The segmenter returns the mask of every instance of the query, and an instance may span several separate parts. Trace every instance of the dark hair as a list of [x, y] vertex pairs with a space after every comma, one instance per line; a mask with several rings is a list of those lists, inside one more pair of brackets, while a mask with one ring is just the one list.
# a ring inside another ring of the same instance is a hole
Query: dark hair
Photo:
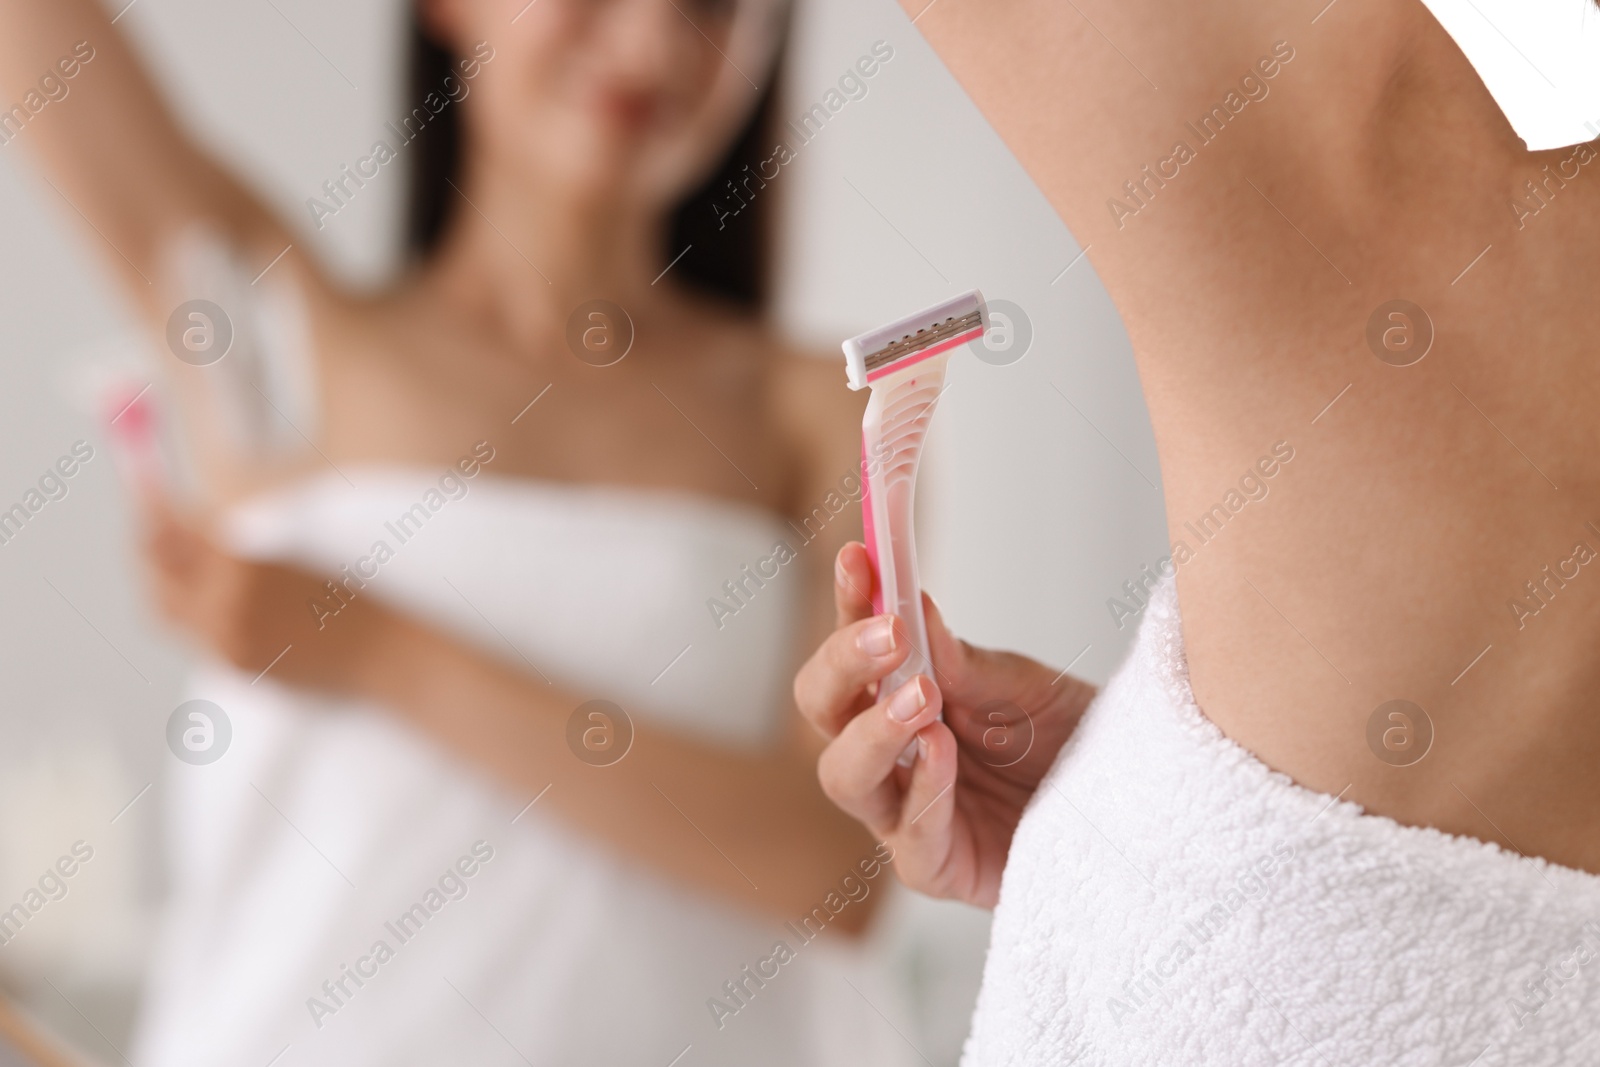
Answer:
[[[705, 184], [689, 193], [672, 214], [662, 266], [689, 248], [672, 269], [676, 281], [749, 311], [759, 311], [767, 304], [772, 197], [755, 197], [733, 218], [717, 205], [743, 204], [729, 194], [730, 183], [736, 187], [771, 156], [770, 132], [775, 121], [779, 71], [772, 70], [753, 115]], [[407, 252], [414, 259], [426, 258], [435, 251], [454, 212], [460, 209], [461, 197], [450, 185], [460, 174], [464, 143], [460, 109], [447, 105], [433, 117], [410, 144], [409, 187], [405, 219]], [[410, 20], [407, 101], [419, 104], [431, 93], [441, 94], [445, 77], [454, 75], [455, 57], [428, 34], [414, 3]]]

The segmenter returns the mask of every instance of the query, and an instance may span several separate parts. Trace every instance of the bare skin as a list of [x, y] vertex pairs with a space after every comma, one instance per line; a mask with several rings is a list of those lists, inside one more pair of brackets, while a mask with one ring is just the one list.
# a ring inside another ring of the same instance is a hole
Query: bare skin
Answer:
[[[1574, 151], [1527, 152], [1458, 48], [1418, 1], [1343, 0], [1332, 8], [1287, 2], [1205, 4], [996, 2], [909, 0], [903, 5], [1086, 248], [1132, 338], [1159, 447], [1171, 539], [1194, 551], [1177, 576], [1193, 690], [1202, 709], [1233, 739], [1301, 783], [1409, 824], [1434, 827], [1600, 873], [1600, 725], [1593, 699], [1600, 677], [1600, 581], [1573, 559], [1578, 542], [1600, 551], [1600, 427], [1593, 418], [1594, 293], [1600, 281], [1600, 162], [1567, 167], [1536, 216], [1519, 219], [1509, 204]], [[818, 723], [867, 706], [876, 672], [855, 650], [853, 626], [831, 638], [796, 683], [803, 709]], [[1400, 297], [1423, 306], [1437, 331], [1429, 354], [1411, 367], [1381, 362], [1364, 338], [1378, 305]], [[1367, 743], [1368, 718], [1395, 698], [1420, 704], [1436, 730], [1431, 751], [1410, 767], [1381, 761]], [[1243, 509], [1202, 544], [1190, 530], [1280, 440], [1296, 451], [1272, 479], [1270, 496]], [[1265, 86], [1209, 143], [1190, 129], [1281, 41], [1294, 51]], [[1146, 166], [1170, 157], [1181, 139], [1196, 155], [1124, 213], [1107, 207]], [[918, 822], [925, 866], [952, 859], [951, 839], [928, 828], [947, 800]], [[1568, 577], [1534, 601], [1524, 585], [1561, 563]], [[905, 811], [894, 813], [901, 864], [914, 857]], [[942, 765], [930, 771], [929, 797], [946, 783]], [[923, 735], [949, 744], [948, 730], [933, 723]], [[859, 798], [869, 782], [838, 790]]]
[[[199, 221], [227, 237], [246, 263], [265, 267], [292, 241], [296, 246], [271, 269], [293, 278], [307, 301], [323, 412], [314, 451], [272, 467], [229, 452], [199, 389], [205, 370], [172, 363], [207, 490], [200, 514], [178, 514], [163, 499], [150, 500], [148, 562], [163, 613], [209, 649], [248, 671], [263, 670], [287, 643], [296, 647], [271, 669], [278, 681], [377, 699], [446, 748], [527, 797], [553, 785], [541, 805], [663, 875], [749, 909], [787, 918], [807, 911], [874, 847], [869, 836], [825, 800], [811, 771], [819, 745], [797, 717], [771, 751], [735, 751], [652, 728], [639, 708], [635, 745], [621, 764], [598, 770], [572, 759], [563, 738], [567, 716], [589, 696], [517, 671], [368, 597], [318, 631], [307, 608], [322, 576], [228, 557], [205, 534], [210, 521], [230, 503], [287, 481], [376, 461], [444, 470], [481, 439], [495, 447], [492, 476], [686, 491], [802, 518], [856, 466], [860, 405], [843, 387], [838, 365], [789, 350], [762, 324], [658, 279], [664, 197], [595, 176], [639, 172], [694, 136], [714, 160], [743, 119], [738, 113], [684, 134], [670, 116], [700, 113], [725, 64], [716, 47], [719, 5], [622, 0], [605, 8], [548, 0], [512, 24], [522, 2], [435, 0], [428, 7], [439, 34], [464, 45], [487, 39], [497, 51], [463, 104], [486, 151], [469, 151], [459, 205], [440, 251], [385, 294], [347, 293], [325, 275], [291, 232], [179, 130], [130, 51], [93, 0], [65, 0], [0, 7], [0, 88], [12, 99], [79, 39], [91, 41], [97, 55], [74, 80], [71, 96], [23, 134], [54, 183], [96, 227], [85, 231], [157, 332], [176, 303], [161, 278], [162, 254], [174, 236]], [[594, 368], [569, 353], [564, 333], [571, 308], [599, 293], [627, 308], [638, 332], [628, 357], [612, 367]], [[830, 558], [855, 520], [846, 516], [799, 552], [810, 596], [794, 659], [828, 630]], [[570, 123], [566, 142], [548, 150], [517, 116]], [[602, 108], [572, 107], [573, 85], [604, 96]], [[874, 909], [866, 904], [841, 917], [841, 926], [859, 930]], [[570, 82], [549, 89], [557, 55]]]

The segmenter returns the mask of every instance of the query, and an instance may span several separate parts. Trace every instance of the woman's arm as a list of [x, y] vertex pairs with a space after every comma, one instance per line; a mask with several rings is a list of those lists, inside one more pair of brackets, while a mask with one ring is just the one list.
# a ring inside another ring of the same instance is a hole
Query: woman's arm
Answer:
[[162, 321], [170, 311], [158, 277], [163, 244], [189, 224], [205, 223], [231, 241], [249, 261], [265, 265], [290, 242], [286, 230], [242, 185], [217, 165], [181, 131], [136, 56], [96, 0], [10, 0], [0, 6], [0, 108], [0, 127], [10, 144], [24, 145], [42, 162], [47, 180], [95, 232], [88, 233], [145, 311]]
[[[293, 235], [245, 186], [219, 165], [181, 130], [135, 53], [96, 0], [3, 0], [0, 4], [0, 110], [0, 150], [30, 152], [61, 201], [65, 217], [81, 220], [86, 247], [101, 256], [156, 334], [155, 352], [164, 349], [168, 321], [185, 301], [214, 294], [189, 291], [191, 269], [175, 261], [181, 238], [204, 234], [206, 246], [224, 252], [246, 279], [272, 265], [271, 284], [293, 282], [315, 328], [321, 326], [333, 292], [314, 260], [293, 243]], [[314, 463], [315, 456], [279, 454], [266, 471], [262, 457], [237, 448], [237, 427], [227, 424], [232, 408], [218, 403], [218, 369], [160, 357], [152, 368], [170, 388], [177, 430], [194, 460], [202, 501], [209, 504]], [[253, 320], [249, 307], [222, 308], [240, 329]]]
[[[568, 750], [567, 721], [582, 699], [559, 686], [545, 684], [405, 617], [387, 613], [358, 677], [360, 690], [403, 712], [409, 722], [529, 797], [550, 786], [540, 803], [558, 811], [567, 822], [679, 881], [729, 897], [747, 907], [791, 920], [808, 913], [875, 851], [873, 841], [825, 798], [798, 729], [769, 751], [730, 750], [657, 727], [635, 714], [632, 749], [615, 765], [597, 768], [584, 764]], [[863, 902], [838, 916], [847, 929], [861, 929], [871, 908]]]
[[[824, 798], [798, 730], [770, 751], [732, 750], [655, 727], [643, 715], [633, 717], [633, 747], [614, 765], [598, 767], [583, 763], [568, 747], [566, 723], [583, 698], [502, 663], [455, 639], [367, 599], [354, 600], [320, 630], [306, 604], [325, 593], [318, 577], [295, 568], [240, 560], [223, 553], [198, 533], [164, 512], [156, 520], [148, 551], [161, 610], [205, 646], [248, 673], [264, 670], [280, 682], [371, 699], [386, 706], [465, 761], [490, 773], [516, 795], [533, 799], [574, 827], [681, 883], [721, 895], [745, 907], [791, 921], [811, 911], [874, 854], [873, 840]], [[876, 898], [871, 895], [840, 912], [834, 922], [852, 932], [864, 926]]]

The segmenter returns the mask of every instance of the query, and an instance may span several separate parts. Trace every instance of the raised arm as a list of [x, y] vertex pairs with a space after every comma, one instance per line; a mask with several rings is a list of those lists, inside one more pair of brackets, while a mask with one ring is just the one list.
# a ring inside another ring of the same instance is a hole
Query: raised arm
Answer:
[[0, 108], [0, 150], [27, 149], [43, 166], [44, 176], [86, 225], [84, 230], [147, 313], [162, 319], [169, 310], [159, 274], [163, 247], [170, 237], [191, 224], [204, 223], [232, 242], [245, 260], [265, 264], [289, 243], [285, 228], [248, 191], [182, 132], [137, 57], [97, 0], [5, 0], [0, 3]]
[[[1134, 225], [1134, 217], [1107, 206], [1119, 200], [1134, 213], [1164, 200], [1195, 202], [1215, 195], [1219, 174], [1196, 182], [1193, 169], [1227, 170], [1251, 156], [1279, 171], [1308, 174], [1326, 157], [1350, 156], [1355, 136], [1371, 131], [1370, 115], [1390, 97], [1418, 25], [1433, 21], [1421, 3], [1328, 5], [1292, 0], [1224, 0], [1180, 6], [1153, 0], [999, 0], [985, 4], [967, 0], [902, 0], [902, 6], [1082, 243], [1100, 245]], [[1190, 150], [1182, 160], [1173, 151], [1180, 141]]]

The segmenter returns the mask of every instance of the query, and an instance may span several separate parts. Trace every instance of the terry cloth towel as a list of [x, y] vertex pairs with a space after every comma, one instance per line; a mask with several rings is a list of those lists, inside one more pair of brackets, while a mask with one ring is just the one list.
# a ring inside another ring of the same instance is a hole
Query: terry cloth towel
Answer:
[[1008, 1065], [1321, 1065], [1325, 1067], [1519, 1067], [1600, 1062], [1600, 879], [1484, 843], [1365, 814], [1357, 805], [1300, 787], [1224, 736], [1197, 708], [1188, 683], [1175, 588], [1169, 579], [1154, 595], [1129, 658], [1093, 705], [1031, 802], [1015, 835], [996, 913], [983, 984], [963, 1061], [965, 1067]]

